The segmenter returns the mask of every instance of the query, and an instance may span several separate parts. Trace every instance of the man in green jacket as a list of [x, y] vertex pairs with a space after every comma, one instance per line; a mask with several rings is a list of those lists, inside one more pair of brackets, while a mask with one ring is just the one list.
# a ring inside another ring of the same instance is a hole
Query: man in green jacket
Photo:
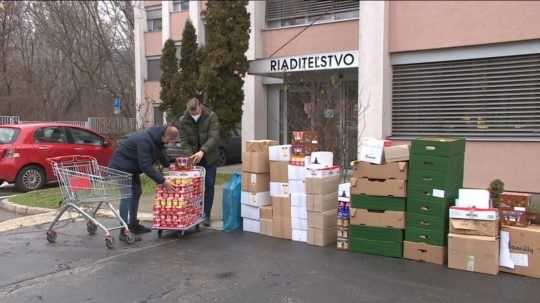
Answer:
[[210, 216], [213, 203], [215, 182], [217, 169], [218, 154], [218, 147], [220, 139], [220, 125], [217, 115], [202, 104], [198, 98], [193, 98], [188, 101], [184, 115], [179, 119], [179, 123], [181, 151], [183, 155], [190, 156], [194, 163], [204, 167], [206, 171], [205, 182], [205, 189], [204, 206], [205, 220], [203, 224], [206, 226], [210, 226]]

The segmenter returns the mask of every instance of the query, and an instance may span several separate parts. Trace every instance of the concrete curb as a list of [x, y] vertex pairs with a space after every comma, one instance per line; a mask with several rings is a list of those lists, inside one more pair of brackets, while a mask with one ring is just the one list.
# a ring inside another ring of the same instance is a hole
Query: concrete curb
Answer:
[[21, 205], [11, 202], [6, 198], [0, 200], [0, 208], [1, 208], [7, 211], [22, 215], [33, 215], [45, 213], [53, 211], [52, 209], [36, 207], [32, 207], [23, 205]]

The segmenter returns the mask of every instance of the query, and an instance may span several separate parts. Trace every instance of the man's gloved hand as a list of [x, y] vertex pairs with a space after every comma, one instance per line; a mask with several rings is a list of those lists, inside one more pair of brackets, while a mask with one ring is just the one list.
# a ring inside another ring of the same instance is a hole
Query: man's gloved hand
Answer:
[[204, 152], [202, 151], [200, 151], [194, 154], [190, 157], [192, 160], [194, 164], [198, 164], [202, 159], [204, 156]]

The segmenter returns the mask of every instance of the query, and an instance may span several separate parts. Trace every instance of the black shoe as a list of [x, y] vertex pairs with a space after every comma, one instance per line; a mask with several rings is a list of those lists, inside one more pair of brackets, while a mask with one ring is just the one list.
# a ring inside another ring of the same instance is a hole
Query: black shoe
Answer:
[[[120, 232], [119, 239], [120, 241], [127, 242], [127, 237], [124, 232]], [[135, 241], [137, 242], [142, 240], [143, 239], [139, 236], [133, 236]]]
[[139, 234], [148, 233], [152, 231], [151, 229], [146, 227], [138, 222], [129, 226], [129, 230], [134, 234]]
[[205, 217], [205, 218], [202, 224], [203, 224], [204, 227], [210, 227], [211, 223], [210, 225], [210, 219], [207, 217]]

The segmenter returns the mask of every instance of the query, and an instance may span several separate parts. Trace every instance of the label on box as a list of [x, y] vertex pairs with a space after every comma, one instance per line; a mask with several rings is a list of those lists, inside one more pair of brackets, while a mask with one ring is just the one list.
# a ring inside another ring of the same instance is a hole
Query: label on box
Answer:
[[441, 198], [445, 198], [445, 191], [443, 190], [437, 189], [433, 189], [432, 196], [434, 197]]
[[467, 208], [451, 207], [449, 211], [449, 219], [465, 219], [491, 221], [495, 221], [499, 219], [499, 214], [498, 209], [491, 208], [487, 209]]
[[289, 188], [289, 184], [287, 183], [280, 183], [281, 187], [281, 190], [283, 194], [288, 195], [290, 194]]
[[313, 167], [310, 167], [306, 168], [306, 173], [305, 177], [314, 178], [322, 178], [335, 176], [339, 176], [340, 172], [340, 168], [338, 166], [334, 166], [329, 168], [318, 168], [311, 166]]
[[254, 185], [257, 183], [257, 175], [255, 174], [251, 174], [251, 179], [250, 177], [251, 181], [251, 184]]
[[384, 148], [384, 141], [371, 138], [367, 138], [362, 141], [360, 148], [360, 155], [359, 160], [376, 164], [382, 164], [382, 159]]
[[468, 256], [467, 258], [466, 269], [467, 271], [471, 271], [474, 272], [475, 258], [475, 256]]
[[527, 254], [511, 253], [510, 252], [510, 257], [512, 260], [515, 266], [529, 267], [528, 266], [528, 256]]

